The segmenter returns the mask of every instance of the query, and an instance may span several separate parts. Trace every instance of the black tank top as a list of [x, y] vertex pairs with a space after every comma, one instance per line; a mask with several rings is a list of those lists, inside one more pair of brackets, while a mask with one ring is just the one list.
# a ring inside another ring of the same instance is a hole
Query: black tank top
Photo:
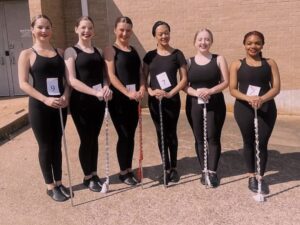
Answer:
[[262, 65], [258, 67], [249, 66], [246, 62], [246, 61], [245, 57], [242, 61], [241, 59], [241, 66], [237, 72], [238, 90], [246, 95], [249, 85], [257, 86], [261, 88], [259, 94], [260, 97], [270, 90], [270, 86], [272, 77], [272, 73], [270, 65], [268, 63], [264, 57], [261, 61]]
[[116, 75], [123, 85], [127, 85], [134, 84], [136, 85], [136, 91], [138, 91], [140, 83], [140, 68], [141, 62], [138, 54], [135, 49], [131, 46], [131, 51], [129, 52], [123, 51], [117, 47], [113, 46], [115, 53], [114, 62], [115, 60], [115, 73]]
[[75, 52], [76, 50], [77, 56], [75, 62], [76, 75], [78, 80], [79, 80], [85, 84], [90, 87], [101, 83], [102, 87], [103, 85], [103, 78], [104, 60], [103, 58], [97, 49], [98, 48], [94, 48], [94, 53], [87, 53], [78, 48], [74, 46]]
[[191, 87], [195, 89], [200, 88], [211, 88], [216, 85], [220, 83], [221, 77], [221, 72], [217, 64], [217, 57], [218, 55], [213, 54], [211, 60], [208, 64], [204, 65], [198, 65], [195, 61], [195, 57], [191, 57], [191, 63], [190, 67], [188, 71], [188, 83], [189, 81]]
[[[33, 79], [33, 87], [38, 91], [44, 95], [49, 97], [50, 96], [60, 96], [62, 95], [64, 91], [63, 78], [65, 75], [65, 67], [64, 60], [59, 54], [55, 48], [56, 54], [54, 57], [45, 57], [38, 54], [36, 50], [33, 47], [32, 49], [36, 55], [36, 59], [32, 66], [31, 66], [29, 71]], [[47, 79], [51, 79], [49, 78], [53, 78], [57, 79], [58, 88], [60, 94], [55, 95], [49, 94], [47, 87]]]
[[163, 89], [168, 92], [169, 91], [177, 85], [177, 72], [179, 68], [183, 65], [186, 65], [186, 60], [183, 53], [179, 49], [175, 49], [171, 54], [166, 56], [162, 56], [157, 53], [157, 49], [150, 51], [146, 54], [144, 58], [144, 62], [149, 66], [150, 82], [150, 87], [153, 89], [161, 89], [161, 88], [158, 81], [156, 76], [161, 73], [165, 72], [171, 84], [171, 86], [167, 88]]

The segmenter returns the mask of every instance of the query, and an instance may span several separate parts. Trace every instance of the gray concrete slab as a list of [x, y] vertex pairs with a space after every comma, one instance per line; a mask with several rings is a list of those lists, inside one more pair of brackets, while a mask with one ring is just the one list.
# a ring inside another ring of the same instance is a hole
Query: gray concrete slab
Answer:
[[1, 97], [0, 100], [0, 110], [1, 114], [0, 121], [0, 141], [3, 141], [12, 138], [12, 134], [21, 128], [27, 125], [28, 123], [28, 97], [20, 96], [22, 97]]
[[[252, 199], [253, 194], [247, 189], [247, 180], [243, 159], [239, 149], [242, 143], [239, 131], [231, 113], [228, 113], [224, 127], [222, 138], [223, 151], [220, 162], [218, 171], [221, 178], [221, 185], [215, 189], [205, 189], [199, 182], [200, 171], [194, 149], [194, 142], [191, 130], [187, 122], [184, 111], [181, 112], [178, 130], [179, 143], [178, 168], [181, 178], [179, 184], [172, 184], [166, 189], [156, 181], [162, 170], [153, 123], [147, 110], [143, 110], [144, 146], [144, 189], [140, 186], [131, 189], [118, 181], [118, 167], [115, 150], [116, 134], [110, 122], [110, 169], [111, 179], [110, 192], [106, 194], [93, 193], [83, 187], [81, 183], [83, 176], [78, 158], [79, 139], [71, 117], [68, 118], [66, 133], [71, 169], [72, 184], [75, 191], [74, 207], [71, 207], [70, 201], [59, 203], [52, 201], [46, 194], [46, 190], [39, 167], [37, 152], [37, 145], [31, 129], [26, 129], [11, 140], [1, 145], [0, 156], [1, 161], [0, 166], [0, 225], [24, 225], [33, 224], [44, 225], [57, 224], [61, 225], [132, 224], [267, 224], [280, 224], [293, 225], [300, 224], [300, 164], [299, 141], [300, 117], [279, 116], [270, 144], [268, 171], [265, 178], [270, 185], [270, 194], [265, 197], [267, 201], [261, 204], [256, 202]], [[102, 130], [99, 139], [100, 143], [99, 170], [100, 177], [104, 177], [104, 131]], [[65, 158], [63, 164], [63, 182], [68, 186]], [[134, 169], [138, 164], [138, 141], [134, 156]]]

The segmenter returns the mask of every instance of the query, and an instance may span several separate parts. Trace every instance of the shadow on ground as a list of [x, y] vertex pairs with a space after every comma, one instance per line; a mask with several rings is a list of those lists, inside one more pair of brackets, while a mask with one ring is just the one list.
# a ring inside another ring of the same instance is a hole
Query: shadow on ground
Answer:
[[[300, 152], [285, 153], [281, 153], [277, 150], [269, 150], [267, 169], [265, 177], [266, 182], [270, 185], [285, 183], [292, 181], [300, 181]], [[224, 178], [242, 175], [244, 174], [245, 176], [236, 180], [232, 180], [221, 184], [223, 185], [246, 178], [246, 169], [242, 152], [242, 150], [230, 150], [222, 153], [219, 163], [218, 174], [221, 179]], [[185, 177], [194, 177], [198, 179], [200, 175], [200, 168], [197, 157], [185, 157], [178, 160], [178, 169], [180, 176]], [[154, 181], [156, 181], [159, 176], [162, 175], [162, 165], [155, 165], [155, 166], [144, 167], [144, 177]]]
[[[291, 181], [300, 181], [300, 152], [286, 153], [282, 154], [277, 150], [269, 150], [269, 159], [267, 169], [267, 173], [265, 177], [266, 182], [271, 186], [276, 184], [287, 183]], [[230, 151], [223, 152], [219, 163], [218, 174], [221, 179], [221, 185], [225, 185], [245, 179], [247, 179], [246, 171], [243, 157], [242, 150], [228, 150]], [[185, 157], [178, 160], [178, 169], [181, 179], [179, 183], [172, 183], [167, 187], [170, 188], [180, 185], [184, 185], [199, 179], [200, 175], [200, 168], [197, 157]], [[159, 178], [162, 174], [162, 164], [158, 165], [143, 167], [144, 177], [145, 179], [143, 184], [145, 189], [153, 188], [162, 184], [158, 182]], [[140, 185], [132, 187], [124, 187], [112, 190], [108, 194], [92, 200], [75, 204], [77, 205], [81, 205], [119, 194], [124, 192], [131, 191], [139, 187]], [[272, 198], [272, 197], [300, 187], [300, 183], [293, 186], [288, 185], [288, 187], [277, 192], [266, 196], [266, 198]], [[118, 173], [110, 175], [110, 184], [117, 184], [121, 183], [118, 177]], [[73, 186], [73, 190], [76, 192], [87, 188], [83, 184], [80, 183]], [[237, 178], [222, 180], [224, 178], [234, 177], [239, 176]]]

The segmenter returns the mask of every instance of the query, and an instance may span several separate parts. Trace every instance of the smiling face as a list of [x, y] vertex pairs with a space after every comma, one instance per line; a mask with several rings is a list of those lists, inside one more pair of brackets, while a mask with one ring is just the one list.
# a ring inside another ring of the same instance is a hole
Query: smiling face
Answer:
[[201, 30], [203, 31], [199, 31], [195, 39], [194, 44], [196, 48], [199, 52], [209, 52], [209, 50], [211, 46], [213, 41], [212, 38], [211, 34], [207, 31], [205, 30]]
[[52, 28], [51, 24], [49, 20], [45, 18], [38, 18], [40, 19], [36, 19], [34, 23], [32, 28], [31, 29], [33, 35], [36, 40], [41, 41], [49, 41], [52, 35]]
[[75, 33], [77, 33], [79, 38], [79, 39], [84, 40], [90, 40], [95, 35], [94, 31], [94, 27], [93, 23], [89, 20], [85, 19], [86, 20], [81, 20], [78, 25], [78, 26], [75, 27]]
[[162, 24], [164, 25], [159, 25], [155, 30], [155, 37], [157, 41], [158, 45], [164, 46], [168, 46], [169, 45], [170, 37], [170, 32], [169, 28], [166, 25]]
[[246, 54], [252, 57], [260, 56], [259, 55], [260, 53], [263, 48], [263, 40], [257, 35], [249, 35], [245, 40], [244, 44], [246, 52]]
[[132, 33], [132, 25], [128, 23], [124, 22], [118, 22], [114, 30], [115, 36], [116, 34], [116, 39], [122, 43], [128, 43]]

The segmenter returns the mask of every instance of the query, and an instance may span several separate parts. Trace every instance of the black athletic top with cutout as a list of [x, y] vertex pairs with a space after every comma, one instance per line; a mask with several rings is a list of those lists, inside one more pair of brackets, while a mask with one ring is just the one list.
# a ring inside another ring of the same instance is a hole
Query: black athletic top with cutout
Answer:
[[38, 91], [47, 97], [51, 96], [53, 96], [48, 94], [47, 85], [47, 78], [57, 78], [58, 80], [58, 86], [60, 94], [54, 97], [58, 97], [62, 95], [64, 91], [63, 79], [65, 75], [65, 67], [64, 60], [59, 54], [57, 50], [55, 48], [56, 54], [56, 55], [52, 57], [46, 57], [39, 55], [37, 51], [33, 48], [32, 49], [36, 55], [36, 57], [35, 61], [31, 67], [30, 67], [29, 71], [33, 79], [33, 87]]

